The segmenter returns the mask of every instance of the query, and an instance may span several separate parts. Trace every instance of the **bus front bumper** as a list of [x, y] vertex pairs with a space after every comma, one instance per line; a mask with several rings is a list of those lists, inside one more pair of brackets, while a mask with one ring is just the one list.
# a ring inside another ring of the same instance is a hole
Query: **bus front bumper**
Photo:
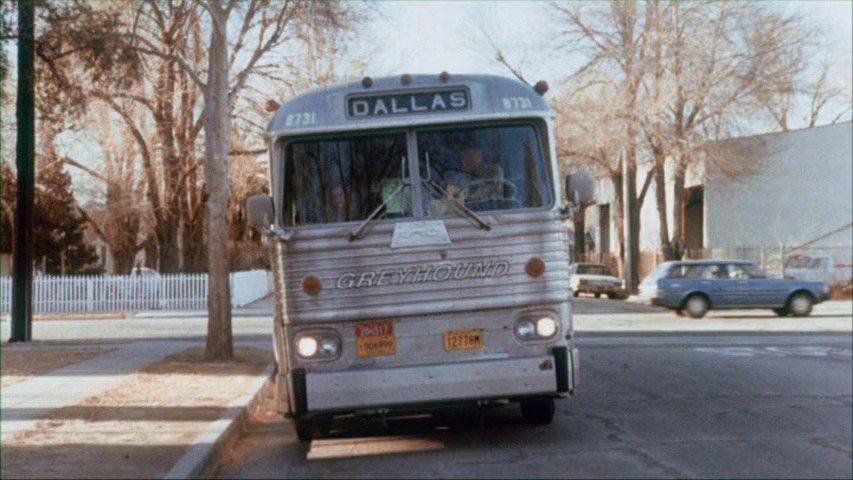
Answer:
[[292, 412], [298, 415], [317, 412], [340, 412], [359, 409], [399, 407], [409, 405], [483, 399], [513, 398], [534, 395], [555, 395], [572, 391], [578, 384], [578, 358], [577, 349], [568, 350], [564, 347], [555, 347], [552, 355], [474, 361], [455, 363], [334, 372], [309, 372], [295, 370], [289, 375], [292, 382], [294, 399]]

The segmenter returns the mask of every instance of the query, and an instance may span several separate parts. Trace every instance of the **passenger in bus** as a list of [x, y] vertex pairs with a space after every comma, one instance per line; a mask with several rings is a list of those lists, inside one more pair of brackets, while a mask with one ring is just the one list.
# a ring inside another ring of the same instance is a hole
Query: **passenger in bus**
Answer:
[[504, 175], [500, 166], [494, 163], [484, 163], [481, 149], [475, 145], [468, 145], [461, 151], [461, 171], [456, 171], [450, 174], [447, 179], [447, 191], [456, 198], [464, 202], [494, 200], [498, 200], [503, 197]]
[[326, 212], [327, 222], [342, 222], [347, 220], [346, 202], [344, 189], [342, 185], [338, 184], [327, 190]]

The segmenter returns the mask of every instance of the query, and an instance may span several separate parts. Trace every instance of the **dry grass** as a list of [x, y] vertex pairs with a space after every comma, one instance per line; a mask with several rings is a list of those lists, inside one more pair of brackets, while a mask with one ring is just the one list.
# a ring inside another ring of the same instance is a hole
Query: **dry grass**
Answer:
[[114, 350], [114, 348], [95, 348], [89, 347], [85, 348], [67, 347], [40, 347], [34, 348], [26, 346], [19, 347], [10, 345], [4, 345], [0, 350], [0, 377], [2, 381], [0, 388], [5, 388], [17, 383], [49, 372]]
[[259, 349], [238, 347], [235, 351], [235, 360], [226, 362], [203, 362], [203, 349], [194, 348], [170, 356], [160, 362], [151, 365], [117, 385], [76, 405], [57, 410], [31, 429], [17, 433], [3, 443], [0, 461], [3, 478], [123, 478], [132, 477], [147, 478], [162, 477], [178, 461], [195, 439], [206, 432], [214, 421], [221, 417], [230, 403], [245, 393], [270, 360], [271, 353]]

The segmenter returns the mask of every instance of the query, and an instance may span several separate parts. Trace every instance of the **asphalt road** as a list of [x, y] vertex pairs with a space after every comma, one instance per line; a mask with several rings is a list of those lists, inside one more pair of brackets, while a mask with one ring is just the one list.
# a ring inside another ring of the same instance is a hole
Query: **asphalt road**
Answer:
[[[219, 477], [364, 478], [478, 477], [483, 478], [588, 477], [729, 477], [734, 478], [853, 477], [853, 362], [851, 334], [706, 335], [580, 335], [582, 385], [574, 397], [558, 402], [556, 420], [549, 426], [525, 425], [515, 405], [485, 410], [482, 429], [476, 409], [444, 410], [430, 416], [389, 420], [384, 428], [378, 419], [345, 419], [336, 422], [331, 439], [304, 445], [297, 440], [291, 426], [266, 406], [231, 450], [224, 455], [216, 473]], [[390, 447], [412, 450], [408, 452], [368, 456], [363, 453]], [[308, 459], [331, 454], [340, 456], [332, 459]]]

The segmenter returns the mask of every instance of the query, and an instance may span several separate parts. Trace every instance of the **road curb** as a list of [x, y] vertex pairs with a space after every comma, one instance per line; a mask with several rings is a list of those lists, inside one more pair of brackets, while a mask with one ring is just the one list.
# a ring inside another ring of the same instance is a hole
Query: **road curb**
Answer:
[[234, 400], [228, 407], [223, 415], [210, 428], [206, 433], [199, 437], [179, 461], [161, 478], [168, 479], [207, 478], [214, 467], [219, 456], [238, 436], [247, 420], [251, 411], [259, 405], [272, 379], [273, 363], [269, 363], [265, 369], [262, 375], [253, 381], [248, 393]]

